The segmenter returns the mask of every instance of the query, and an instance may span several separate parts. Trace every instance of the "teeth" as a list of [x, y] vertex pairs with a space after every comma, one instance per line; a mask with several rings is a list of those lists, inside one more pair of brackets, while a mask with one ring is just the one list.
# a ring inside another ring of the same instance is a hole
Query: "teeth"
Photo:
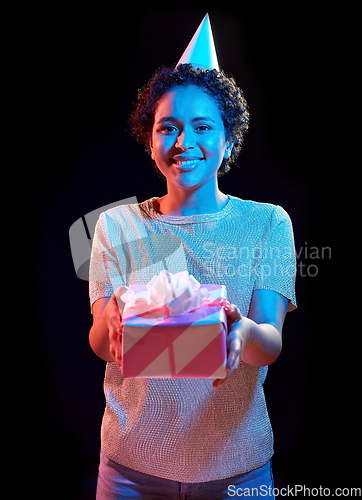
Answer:
[[194, 159], [190, 160], [177, 160], [175, 161], [175, 165], [180, 166], [190, 166], [199, 162], [202, 159]]

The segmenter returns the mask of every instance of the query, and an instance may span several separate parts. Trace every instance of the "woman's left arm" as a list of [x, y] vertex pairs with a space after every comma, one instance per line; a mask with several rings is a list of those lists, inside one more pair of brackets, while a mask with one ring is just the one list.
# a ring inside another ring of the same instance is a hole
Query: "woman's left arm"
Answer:
[[255, 366], [262, 366], [269, 365], [277, 359], [281, 351], [282, 345], [282, 329], [288, 306], [288, 300], [277, 292], [270, 290], [255, 290], [253, 293], [248, 317], [243, 317], [238, 308], [232, 304], [230, 309], [226, 310], [228, 321], [229, 330], [227, 338], [227, 343], [228, 357], [226, 367], [227, 375], [225, 379], [216, 379], [213, 384], [213, 388], [218, 388], [226, 379], [234, 373], [238, 366], [241, 358], [247, 364]]

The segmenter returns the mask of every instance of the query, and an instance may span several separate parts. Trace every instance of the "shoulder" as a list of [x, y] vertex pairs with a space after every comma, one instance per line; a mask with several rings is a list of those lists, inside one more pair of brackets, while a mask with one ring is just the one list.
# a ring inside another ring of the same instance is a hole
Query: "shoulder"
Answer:
[[108, 225], [112, 225], [112, 223], [120, 224], [125, 223], [130, 220], [138, 220], [142, 219], [144, 212], [144, 208], [149, 205], [150, 200], [147, 200], [141, 203], [133, 203], [121, 204], [111, 208], [101, 213], [99, 218], [102, 224]]
[[123, 230], [130, 226], [129, 217], [130, 219], [130, 214], [137, 212], [136, 208], [139, 204], [121, 204], [123, 205], [118, 205], [101, 212], [98, 212], [98, 220], [94, 219], [95, 229], [95, 235], [99, 238], [107, 238], [110, 242], [118, 241], [122, 234]]
[[291, 221], [288, 214], [281, 206], [265, 202], [258, 202], [251, 200], [244, 200], [236, 197], [230, 196], [232, 200], [234, 207], [236, 213], [241, 216], [246, 217], [267, 223], [277, 224], [285, 220]]
[[144, 234], [146, 219], [150, 219], [151, 217], [147, 212], [145, 208], [149, 202], [149, 200], [142, 203], [121, 204], [100, 213], [97, 225], [97, 231], [104, 232], [107, 236], [114, 244], [118, 244], [119, 240], [130, 239], [134, 239], [135, 235]]
[[133, 212], [133, 213], [139, 211], [139, 208], [141, 204], [136, 203], [134, 204], [122, 204], [107, 210], [101, 213], [101, 218], [102, 216], [104, 220], [116, 219], [120, 217], [123, 217]]

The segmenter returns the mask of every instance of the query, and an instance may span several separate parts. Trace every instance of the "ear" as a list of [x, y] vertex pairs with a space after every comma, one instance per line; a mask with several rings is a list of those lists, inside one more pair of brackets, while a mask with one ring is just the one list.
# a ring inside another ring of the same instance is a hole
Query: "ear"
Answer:
[[153, 150], [152, 136], [149, 141], [149, 146], [151, 154], [151, 157], [154, 161]]
[[226, 148], [224, 154], [224, 158], [230, 158], [232, 152], [233, 146], [234, 144], [228, 141], [226, 143]]

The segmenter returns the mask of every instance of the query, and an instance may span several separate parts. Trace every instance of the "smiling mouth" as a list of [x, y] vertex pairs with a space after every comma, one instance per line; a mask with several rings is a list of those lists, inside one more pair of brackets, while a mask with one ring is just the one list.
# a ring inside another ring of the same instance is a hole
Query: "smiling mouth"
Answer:
[[190, 159], [172, 159], [173, 164], [179, 169], [182, 170], [191, 170], [195, 168], [200, 162], [204, 160], [203, 158], [194, 158]]

